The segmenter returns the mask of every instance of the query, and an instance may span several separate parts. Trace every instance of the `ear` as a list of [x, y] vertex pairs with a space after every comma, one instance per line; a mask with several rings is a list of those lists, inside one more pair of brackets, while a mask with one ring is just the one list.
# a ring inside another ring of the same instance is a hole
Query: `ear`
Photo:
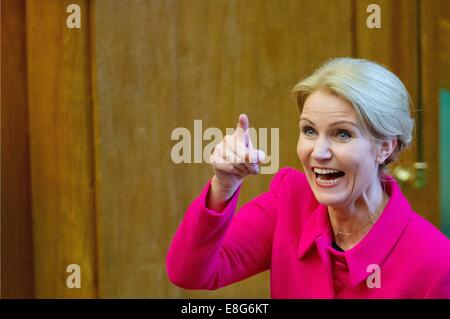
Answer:
[[376, 160], [379, 165], [383, 164], [389, 157], [393, 152], [394, 151], [397, 144], [397, 138], [393, 138], [391, 139], [387, 139], [381, 142], [380, 144], [380, 148], [379, 148]]

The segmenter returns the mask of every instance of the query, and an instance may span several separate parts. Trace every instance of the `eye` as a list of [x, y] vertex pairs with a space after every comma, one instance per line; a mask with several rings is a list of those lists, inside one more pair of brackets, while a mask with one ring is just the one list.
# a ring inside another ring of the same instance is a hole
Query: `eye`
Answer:
[[337, 133], [337, 138], [342, 141], [346, 141], [350, 139], [352, 136], [350, 132], [346, 130], [339, 130]]
[[302, 131], [304, 135], [305, 134], [307, 136], [313, 136], [315, 132], [315, 131], [312, 127], [308, 126], [304, 126], [306, 127], [303, 127]]

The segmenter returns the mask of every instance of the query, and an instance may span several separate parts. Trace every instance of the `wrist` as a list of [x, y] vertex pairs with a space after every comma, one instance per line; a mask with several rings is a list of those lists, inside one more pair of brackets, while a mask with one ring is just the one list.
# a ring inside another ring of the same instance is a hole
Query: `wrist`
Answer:
[[211, 187], [213, 188], [215, 193], [225, 200], [225, 201], [231, 198], [237, 189], [239, 187], [240, 183], [236, 183], [231, 185], [224, 185], [216, 175], [214, 175], [211, 181]]

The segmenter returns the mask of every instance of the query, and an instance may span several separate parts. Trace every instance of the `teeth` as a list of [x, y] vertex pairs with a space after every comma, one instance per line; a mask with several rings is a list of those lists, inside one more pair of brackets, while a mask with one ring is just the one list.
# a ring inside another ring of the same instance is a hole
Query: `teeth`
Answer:
[[321, 182], [319, 183], [326, 184], [333, 184], [337, 182], [340, 178], [337, 178], [332, 180], [328, 180], [322, 179], [319, 175], [318, 180]]
[[337, 170], [327, 169], [314, 168], [314, 172], [320, 174], [324, 174], [337, 173], [341, 171]]

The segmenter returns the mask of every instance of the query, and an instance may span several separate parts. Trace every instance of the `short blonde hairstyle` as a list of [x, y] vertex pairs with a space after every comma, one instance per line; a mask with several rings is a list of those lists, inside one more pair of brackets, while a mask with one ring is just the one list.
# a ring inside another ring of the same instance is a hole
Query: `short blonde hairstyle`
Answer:
[[328, 61], [324, 64], [311, 75], [297, 84], [293, 90], [300, 112], [308, 96], [316, 90], [323, 89], [344, 98], [352, 104], [362, 124], [365, 131], [377, 141], [393, 138], [397, 138], [397, 144], [395, 149], [381, 166], [385, 166], [396, 159], [401, 152], [411, 144], [414, 124], [410, 111], [412, 104], [407, 90], [401, 80], [393, 73], [386, 68], [374, 62], [362, 59], [346, 58], [337, 58]]

